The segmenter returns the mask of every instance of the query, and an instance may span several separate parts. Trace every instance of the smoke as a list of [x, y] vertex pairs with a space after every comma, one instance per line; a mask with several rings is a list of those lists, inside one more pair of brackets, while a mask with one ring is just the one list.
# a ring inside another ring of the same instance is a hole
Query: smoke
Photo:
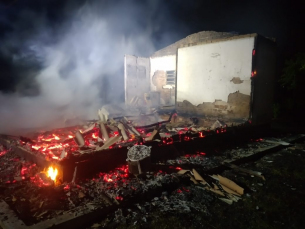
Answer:
[[[10, 73], [19, 81], [15, 85], [13, 93], [0, 93], [0, 133], [8, 133], [17, 129], [41, 127], [49, 128], [62, 125], [66, 119], [73, 118], [90, 119], [97, 118], [97, 110], [105, 103], [117, 103], [123, 101], [123, 62], [125, 53], [140, 56], [148, 56], [155, 51], [154, 42], [152, 38], [159, 28], [154, 22], [158, 8], [159, 1], [149, 1], [144, 4], [139, 1], [86, 1], [85, 4], [68, 4], [56, 11], [65, 16], [59, 17], [50, 15], [44, 10], [35, 11], [30, 9], [20, 11], [19, 17], [15, 21], [13, 28], [1, 38], [1, 44], [0, 52], [16, 70]], [[3, 22], [4, 18], [0, 18]]]

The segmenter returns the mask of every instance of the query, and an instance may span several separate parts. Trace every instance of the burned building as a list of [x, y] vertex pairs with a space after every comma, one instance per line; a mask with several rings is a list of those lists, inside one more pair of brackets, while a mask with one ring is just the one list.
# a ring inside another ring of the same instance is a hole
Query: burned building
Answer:
[[[225, 186], [234, 183], [226, 178], [218, 175], [213, 175], [214, 171], [224, 166], [236, 169], [236, 164], [264, 154], [269, 151], [288, 146], [294, 139], [287, 142], [261, 139], [269, 134], [268, 130], [256, 125], [270, 120], [273, 91], [275, 56], [275, 45], [273, 41], [256, 34], [238, 35], [227, 33], [201, 32], [192, 35], [156, 52], [148, 58], [125, 55], [125, 106], [109, 104], [102, 107], [98, 112], [99, 120], [83, 120], [79, 124], [58, 129], [30, 132], [23, 136], [0, 135], [0, 161], [5, 168], [0, 177], [6, 192], [4, 200], [0, 202], [3, 218], [5, 228], [29, 228], [41, 228], [60, 227], [72, 221], [77, 226], [107, 215], [120, 207], [133, 205], [141, 197], [145, 202], [153, 196], [153, 207], [157, 197], [165, 193], [198, 192], [210, 192], [221, 196], [221, 200], [230, 204], [238, 201], [243, 193], [243, 188], [237, 185]], [[220, 152], [214, 147], [220, 145], [224, 147], [249, 142], [249, 138], [253, 144], [246, 150]], [[260, 172], [243, 170], [264, 180]], [[19, 219], [14, 215], [13, 210], [18, 213]], [[161, 202], [160, 207], [169, 208]], [[183, 206], [175, 203], [169, 205]], [[186, 189], [184, 184], [191, 188]]]
[[146, 106], [163, 108], [174, 108], [181, 114], [212, 117], [225, 119], [227, 123], [239, 120], [250, 120], [255, 124], [269, 122], [272, 117], [272, 104], [275, 78], [276, 46], [274, 41], [257, 34], [238, 35], [229, 33], [203, 31], [189, 36], [156, 52], [147, 58], [129, 55], [125, 55], [125, 69], [124, 73], [125, 85], [125, 103], [130, 106]]

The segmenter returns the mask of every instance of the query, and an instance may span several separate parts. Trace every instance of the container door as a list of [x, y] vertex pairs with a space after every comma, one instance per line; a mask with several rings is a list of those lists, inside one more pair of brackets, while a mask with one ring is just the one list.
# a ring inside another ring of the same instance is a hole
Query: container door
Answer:
[[150, 86], [149, 69], [150, 63], [149, 58], [138, 57], [129, 55], [125, 55], [124, 62], [124, 71], [125, 93], [125, 105], [143, 105], [145, 102], [145, 93], [150, 93]]

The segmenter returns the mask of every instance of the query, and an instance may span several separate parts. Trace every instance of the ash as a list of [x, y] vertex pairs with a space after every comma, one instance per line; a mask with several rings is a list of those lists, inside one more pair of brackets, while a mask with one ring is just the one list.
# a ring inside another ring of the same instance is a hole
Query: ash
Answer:
[[131, 147], [128, 151], [127, 155], [128, 159], [133, 160], [140, 160], [150, 156], [150, 147], [148, 147], [144, 145], [136, 145], [132, 147]]
[[[107, 209], [106, 213], [101, 215], [101, 219], [107, 218], [101, 222], [100, 226], [123, 224], [128, 225], [145, 225], [149, 223], [159, 214], [184, 216], [194, 212], [200, 212], [209, 217], [209, 205], [214, 202], [215, 197], [202, 186], [192, 184], [187, 175], [178, 175], [177, 170], [195, 167], [205, 169], [218, 165], [225, 159], [241, 158], [272, 145], [272, 143], [258, 139], [237, 148], [227, 149], [220, 154], [207, 157], [204, 152], [179, 157], [173, 160], [168, 160], [161, 166], [162, 170], [156, 169], [152, 172], [135, 176], [128, 173], [128, 166], [124, 165], [106, 173], [99, 173], [89, 179], [81, 180], [76, 178], [75, 182], [65, 183], [58, 186], [42, 180], [38, 175], [43, 169], [17, 156], [13, 151], [6, 149], [0, 145], [0, 197], [29, 225], [49, 219], [67, 213], [77, 216], [100, 209]], [[136, 146], [135, 159], [140, 155], [136, 155], [144, 148]], [[280, 139], [271, 139], [268, 141], [277, 141]], [[143, 155], [148, 155], [149, 148]], [[111, 214], [117, 208], [121, 209]], [[107, 210], [110, 206], [113, 210]]]
[[[100, 224], [104, 226], [123, 224], [128, 226], [133, 225], [147, 226], [152, 221], [160, 214], [166, 216], [174, 215], [178, 215], [182, 216], [188, 214], [198, 212], [207, 217], [211, 215], [209, 214], [208, 208], [212, 203], [214, 201], [215, 197], [206, 191], [202, 187], [196, 186], [191, 186], [187, 188], [183, 187], [177, 189], [170, 194], [167, 192], [163, 192], [159, 197], [155, 197], [149, 202], [138, 203], [133, 206], [133, 208], [129, 208], [126, 210], [119, 209], [111, 216]], [[112, 216], [113, 220], [109, 220]], [[159, 214], [155, 215], [157, 211]]]
[[167, 160], [166, 164], [171, 165], [199, 165], [205, 168], [215, 167], [216, 166], [220, 164], [220, 162], [218, 158], [216, 157], [206, 157], [206, 156], [199, 153], [198, 154], [190, 155], [186, 155], [178, 158], [174, 160]]

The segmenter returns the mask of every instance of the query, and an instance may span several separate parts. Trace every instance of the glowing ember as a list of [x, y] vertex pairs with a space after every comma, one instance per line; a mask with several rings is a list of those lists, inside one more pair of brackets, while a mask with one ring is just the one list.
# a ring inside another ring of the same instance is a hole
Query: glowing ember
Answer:
[[2, 151], [1, 153], [0, 151], [0, 156], [1, 156], [5, 155], [7, 151]]
[[48, 178], [49, 176], [54, 182], [57, 176], [58, 172], [58, 170], [57, 169], [52, 167], [51, 165], [48, 169], [47, 174]]
[[31, 147], [36, 150], [38, 150], [42, 147], [40, 146], [32, 145]]
[[60, 138], [54, 134], [53, 135], [55, 140], [60, 140]]
[[199, 153], [201, 155], [206, 155], [206, 153], [202, 152], [196, 152]]
[[64, 188], [64, 190], [69, 190], [70, 188], [71, 187], [67, 184]]
[[92, 134], [92, 138], [97, 139], [98, 138], [98, 134], [94, 133]]
[[202, 138], [206, 136], [201, 132], [199, 132], [199, 137]]

